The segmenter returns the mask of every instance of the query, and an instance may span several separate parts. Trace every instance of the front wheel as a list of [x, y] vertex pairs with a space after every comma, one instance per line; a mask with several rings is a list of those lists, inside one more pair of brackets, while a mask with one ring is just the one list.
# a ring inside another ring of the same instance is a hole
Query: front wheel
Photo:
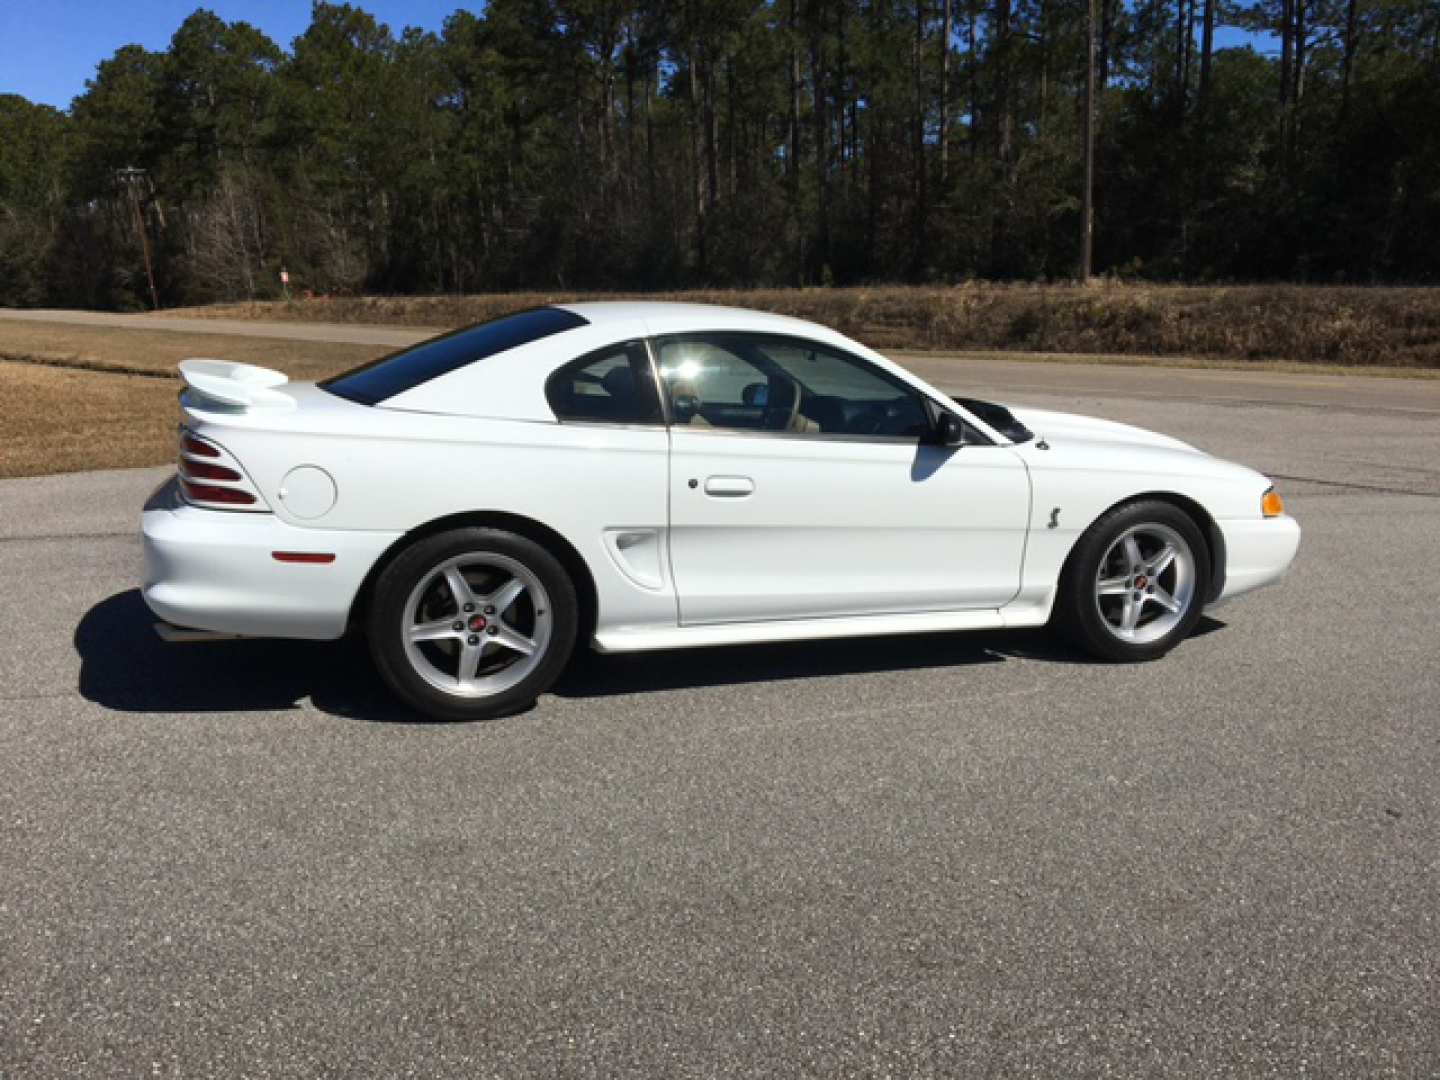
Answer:
[[421, 712], [444, 719], [479, 720], [507, 714], [528, 706], [557, 679], [572, 651], [578, 624], [576, 593], [565, 569], [549, 551], [528, 538], [497, 529], [464, 528], [422, 539], [398, 556], [378, 577], [366, 629], [372, 655], [381, 674], [398, 696]]
[[1079, 647], [1104, 660], [1141, 661], [1159, 658], [1190, 634], [1199, 619], [1209, 587], [1209, 559], [1204, 539], [1192, 518], [1170, 502], [1147, 500], [1120, 506], [1102, 516], [1079, 538], [1062, 577], [1057, 613], [1062, 628]]

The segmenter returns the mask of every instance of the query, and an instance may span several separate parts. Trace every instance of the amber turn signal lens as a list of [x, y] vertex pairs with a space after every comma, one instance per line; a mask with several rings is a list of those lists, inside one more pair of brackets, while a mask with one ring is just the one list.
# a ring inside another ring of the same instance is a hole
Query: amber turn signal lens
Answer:
[[1269, 488], [1262, 497], [1262, 513], [1264, 517], [1269, 518], [1281, 516], [1284, 512], [1284, 506], [1282, 498], [1274, 488]]

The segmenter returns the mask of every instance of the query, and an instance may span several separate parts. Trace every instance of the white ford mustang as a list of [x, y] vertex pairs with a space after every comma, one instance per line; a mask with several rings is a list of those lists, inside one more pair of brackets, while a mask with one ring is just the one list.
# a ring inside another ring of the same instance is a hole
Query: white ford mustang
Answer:
[[446, 718], [488, 718], [528, 705], [557, 678], [578, 640], [608, 652], [909, 632], [1059, 625], [1086, 651], [1109, 661], [1158, 658], [1193, 630], [1204, 606], [1279, 579], [1297, 552], [1299, 529], [1264, 476], [1167, 437], [1117, 423], [950, 398], [868, 348], [819, 325], [749, 310], [662, 303], [588, 303], [531, 309], [436, 338], [319, 384], [294, 383], [266, 368], [208, 360], [185, 361], [179, 475], [153, 495], [144, 512], [145, 599], [170, 639], [252, 635], [330, 640], [359, 625], [388, 684], [417, 710]]

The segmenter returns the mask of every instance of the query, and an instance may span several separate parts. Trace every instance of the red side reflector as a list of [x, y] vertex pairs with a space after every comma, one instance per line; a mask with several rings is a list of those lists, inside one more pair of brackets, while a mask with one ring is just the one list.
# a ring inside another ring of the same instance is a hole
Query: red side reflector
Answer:
[[247, 492], [237, 489], [217, 487], [212, 485], [191, 483], [181, 477], [180, 484], [185, 497], [192, 501], [238, 505], [253, 505], [256, 501], [254, 496]]
[[188, 477], [226, 481], [238, 481], [242, 478], [239, 473], [223, 466], [181, 459], [180, 468]]
[[185, 451], [199, 456], [215, 458], [220, 456], [220, 451], [215, 447], [207, 443], [202, 442], [194, 437], [186, 434], [182, 440], [182, 446]]
[[293, 563], [327, 564], [333, 562], [337, 556], [333, 553], [273, 551], [271, 556], [277, 561]]

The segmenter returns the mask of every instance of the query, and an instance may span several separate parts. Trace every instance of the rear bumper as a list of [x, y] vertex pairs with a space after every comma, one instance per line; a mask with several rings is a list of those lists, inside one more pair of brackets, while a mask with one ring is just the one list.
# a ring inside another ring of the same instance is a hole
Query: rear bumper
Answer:
[[[345, 632], [352, 603], [371, 566], [401, 534], [301, 528], [286, 524], [272, 515], [206, 510], [184, 505], [163, 488], [148, 502], [141, 519], [146, 571], [142, 591], [147, 606], [161, 619], [180, 626], [240, 635], [334, 640]], [[276, 551], [334, 553], [333, 563], [283, 563], [273, 558]]]
[[1225, 551], [1225, 582], [1217, 602], [1223, 601], [1272, 583], [1283, 577], [1290, 567], [1297, 553], [1301, 532], [1298, 522], [1286, 515], [1274, 518], [1246, 520], [1225, 520], [1217, 523], [1224, 537]]

